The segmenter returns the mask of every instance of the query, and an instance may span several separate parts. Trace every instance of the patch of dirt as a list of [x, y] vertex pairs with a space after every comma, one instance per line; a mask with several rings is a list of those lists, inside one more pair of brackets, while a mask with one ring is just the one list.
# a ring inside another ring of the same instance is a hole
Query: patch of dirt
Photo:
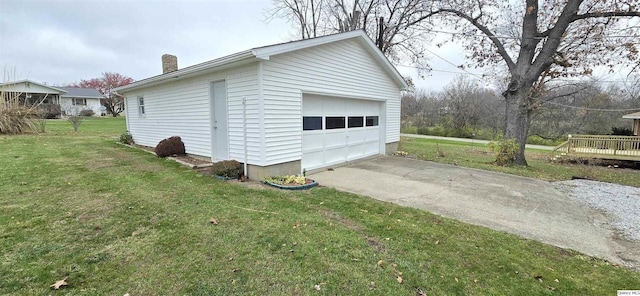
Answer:
[[334, 221], [336, 221], [348, 228], [355, 231], [360, 232], [363, 230], [363, 227], [350, 220], [343, 217], [333, 212], [326, 210], [322, 210], [324, 215], [325, 216]]
[[113, 167], [115, 159], [113, 158], [103, 158], [105, 159], [97, 158], [92, 158], [91, 160], [90, 158], [86, 164], [86, 168], [90, 170], [98, 169], [107, 168]]
[[489, 151], [480, 150], [476, 149], [472, 149], [470, 150], [471, 154], [478, 155], [486, 155], [493, 154], [493, 152]]
[[[212, 163], [212, 162], [204, 157], [186, 154], [187, 155], [173, 155], [169, 157], [171, 157], [180, 160], [180, 161], [199, 166], [210, 164]], [[153, 147], [146, 146], [135, 144], [134, 144], [130, 146], [132, 146], [149, 152], [155, 154], [154, 149]]]
[[211, 164], [211, 161], [209, 161], [192, 156], [188, 155], [173, 155], [175, 156], [171, 156], [171, 157], [182, 161], [191, 164], [196, 165], [198, 166], [207, 164]]
[[367, 243], [368, 245], [377, 251], [381, 253], [386, 253], [386, 246], [377, 241], [375, 238], [371, 237], [366, 237]]

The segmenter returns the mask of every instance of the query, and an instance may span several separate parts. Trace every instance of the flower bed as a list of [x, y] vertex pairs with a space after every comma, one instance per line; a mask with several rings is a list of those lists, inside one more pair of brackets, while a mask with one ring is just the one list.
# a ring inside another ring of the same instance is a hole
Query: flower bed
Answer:
[[318, 185], [318, 183], [314, 180], [303, 177], [293, 176], [282, 176], [263, 178], [262, 182], [266, 184], [280, 189], [291, 190], [300, 190], [309, 189]]

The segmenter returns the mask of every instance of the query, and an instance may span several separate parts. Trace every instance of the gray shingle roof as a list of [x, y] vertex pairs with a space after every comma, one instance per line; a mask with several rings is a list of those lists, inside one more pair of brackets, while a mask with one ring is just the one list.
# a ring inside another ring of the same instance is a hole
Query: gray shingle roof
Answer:
[[64, 90], [68, 92], [67, 93], [62, 95], [64, 97], [74, 97], [79, 98], [77, 97], [94, 98], [104, 98], [104, 97], [97, 89], [89, 88], [84, 88], [64, 87], [57, 87]]

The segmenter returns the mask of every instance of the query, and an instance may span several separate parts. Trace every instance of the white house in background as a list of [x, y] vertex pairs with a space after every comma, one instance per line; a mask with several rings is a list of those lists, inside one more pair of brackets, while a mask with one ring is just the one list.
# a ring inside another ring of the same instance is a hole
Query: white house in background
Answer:
[[19, 81], [0, 83], [0, 87], [4, 92], [17, 94], [26, 103], [30, 105], [42, 103], [47, 104], [59, 104], [63, 113], [76, 112], [90, 109], [94, 111], [94, 116], [101, 116], [101, 108], [100, 99], [104, 98], [97, 89], [87, 88], [78, 88], [50, 86], [29, 80], [21, 80]]
[[255, 48], [181, 69], [177, 69], [177, 57], [169, 55], [163, 55], [163, 74], [114, 89], [125, 97], [127, 127], [137, 144], [155, 146], [160, 140], [172, 136], [180, 136], [185, 144], [187, 153], [209, 157], [214, 161], [233, 159], [248, 164], [247, 176], [252, 179], [285, 174], [299, 174], [304, 170], [318, 169], [373, 155], [396, 152], [400, 136], [400, 109], [401, 91], [408, 88], [407, 83], [362, 30]]
[[57, 87], [67, 92], [61, 95], [59, 103], [63, 112], [69, 113], [70, 112], [78, 112], [84, 110], [93, 110], [93, 116], [97, 116], [106, 115], [100, 102], [104, 97], [97, 89], [89, 88], [61, 87]]

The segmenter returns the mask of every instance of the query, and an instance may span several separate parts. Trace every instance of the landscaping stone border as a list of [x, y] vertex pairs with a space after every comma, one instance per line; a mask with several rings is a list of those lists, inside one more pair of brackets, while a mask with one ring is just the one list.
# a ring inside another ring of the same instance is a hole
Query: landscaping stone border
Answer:
[[215, 178], [223, 181], [235, 180], [239, 178], [233, 178], [224, 176], [214, 175], [213, 175]]
[[261, 181], [264, 183], [273, 187], [286, 190], [304, 190], [312, 188], [316, 186], [318, 186], [318, 184], [315, 180], [309, 179], [310, 180], [314, 182], [306, 184], [305, 185], [291, 186], [285, 186], [266, 181]]

